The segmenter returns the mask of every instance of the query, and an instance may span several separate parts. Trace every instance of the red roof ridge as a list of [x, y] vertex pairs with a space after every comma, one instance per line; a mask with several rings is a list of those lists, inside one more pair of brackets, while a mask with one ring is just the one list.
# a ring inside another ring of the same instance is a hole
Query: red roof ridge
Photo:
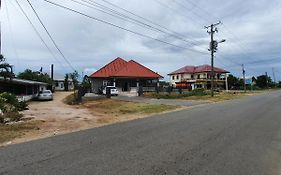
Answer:
[[[211, 71], [209, 69], [211, 66], [207, 64], [203, 64], [203, 65], [196, 66], [192, 66], [188, 65], [181, 68], [168, 74], [169, 75], [177, 74], [188, 73], [194, 73], [207, 72]], [[229, 72], [221, 68], [215, 67], [214, 66], [214, 70], [215, 72], [224, 73], [229, 73]], [[191, 70], [192, 69], [194, 70]]]
[[120, 57], [117, 57], [117, 58], [113, 60], [107, 64], [105, 65], [101, 68], [96, 71], [89, 76], [91, 77], [95, 77], [93, 76], [107, 67], [107, 66], [115, 62], [120, 61], [128, 63], [127, 62], [127, 61]]

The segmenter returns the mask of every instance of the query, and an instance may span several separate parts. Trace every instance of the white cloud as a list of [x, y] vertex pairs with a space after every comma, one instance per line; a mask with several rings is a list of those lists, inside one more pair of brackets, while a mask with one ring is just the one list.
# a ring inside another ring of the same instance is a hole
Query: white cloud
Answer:
[[[281, 23], [277, 20], [281, 18], [281, 2], [277, 0], [268, 1], [264, 0], [250, 1], [241, 0], [229, 1], [214, 0], [211, 4], [206, 0], [191, 1], [185, 0], [161, 0], [159, 5], [159, 0], [145, 0], [141, 1], [135, 0], [116, 0], [111, 2], [131, 11], [154, 22], [172, 30], [187, 40], [191, 39], [199, 45], [192, 46], [175, 38], [138, 26], [89, 8], [83, 7], [65, 0], [55, 2], [77, 9], [90, 15], [110, 22], [131, 30], [184, 47], [206, 52], [210, 38], [203, 26], [221, 20], [225, 24], [218, 26], [220, 32], [215, 35], [216, 39], [226, 39], [226, 42], [221, 44], [217, 54], [216, 65], [224, 67], [236, 75], [240, 74], [239, 64], [272, 58], [281, 55], [280, 47], [281, 43], [280, 34]], [[187, 64], [196, 65], [209, 63], [210, 56], [196, 53], [166, 45], [150, 39], [139, 36], [58, 8], [43, 1], [31, 1], [62, 51], [77, 70], [89, 74], [119, 56], [129, 59], [134, 59], [164, 76], [171, 72]], [[49, 65], [54, 63], [57, 71], [62, 74], [72, 71], [58, 53], [35, 17], [27, 3], [20, 1], [42, 36], [61, 63], [55, 60], [38, 38], [13, 1], [6, 1], [8, 5], [12, 29], [12, 33], [7, 20], [5, 8], [3, 6], [1, 11], [2, 31], [3, 53], [14, 66], [16, 71], [21, 71], [26, 68], [37, 69], [43, 66], [45, 70], [49, 70]], [[251, 65], [251, 74], [256, 75], [269, 71], [273, 68], [281, 69], [280, 60], [277, 59], [273, 62], [264, 62], [255, 66]], [[108, 4], [104, 4], [102, 0], [97, 0], [98, 3], [103, 4], [111, 8]], [[276, 77], [281, 81], [281, 76], [277, 74]], [[18, 54], [15, 54], [14, 45]], [[170, 8], [165, 7], [166, 3]], [[14, 38], [14, 44], [11, 39]]]

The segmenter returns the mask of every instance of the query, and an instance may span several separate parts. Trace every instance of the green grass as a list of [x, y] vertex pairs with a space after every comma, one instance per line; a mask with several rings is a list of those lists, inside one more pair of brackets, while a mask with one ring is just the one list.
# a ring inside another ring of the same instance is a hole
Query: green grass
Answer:
[[120, 107], [119, 110], [121, 113], [125, 114], [142, 113], [147, 114], [158, 113], [169, 110], [173, 110], [177, 108], [176, 106], [160, 104], [140, 104], [136, 105], [125, 105]]
[[210, 92], [206, 92], [202, 93], [197, 93], [179, 94], [173, 93], [169, 94], [165, 94], [161, 93], [157, 94], [155, 93], [151, 94], [147, 94], [146, 97], [152, 98], [165, 99], [174, 99], [193, 100], [204, 100], [217, 102], [219, 101], [230, 100], [240, 98], [246, 96], [250, 96], [254, 94], [253, 92], [246, 92], [248, 93], [240, 92], [235, 92], [237, 93], [229, 92], [216, 92], [214, 93], [214, 97], [211, 97]]
[[13, 140], [13, 139], [18, 138], [24, 135], [26, 132], [38, 130], [40, 129], [39, 126], [42, 122], [40, 121], [31, 121], [29, 122], [21, 123], [10, 125], [8, 125], [0, 124], [0, 143], [2, 143]]

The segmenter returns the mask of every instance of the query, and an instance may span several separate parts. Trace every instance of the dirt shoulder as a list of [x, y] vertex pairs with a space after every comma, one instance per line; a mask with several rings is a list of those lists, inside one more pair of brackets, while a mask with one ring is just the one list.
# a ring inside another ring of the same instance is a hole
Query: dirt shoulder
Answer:
[[150, 116], [157, 113], [162, 113], [166, 111], [173, 111], [182, 109], [181, 107], [177, 106], [158, 104], [148, 104], [133, 102], [128, 102], [110, 99], [103, 99], [86, 102], [80, 105], [68, 105], [63, 103], [63, 99], [72, 93], [70, 92], [55, 92], [53, 101], [35, 101], [29, 103], [29, 110], [23, 112], [25, 118], [31, 118], [31, 122], [36, 121], [37, 126], [32, 126], [39, 129], [24, 130], [17, 136], [11, 137], [11, 140], [0, 143], [0, 146], [24, 142], [36, 139], [48, 137], [91, 128], [98, 127], [114, 123], [127, 121]]

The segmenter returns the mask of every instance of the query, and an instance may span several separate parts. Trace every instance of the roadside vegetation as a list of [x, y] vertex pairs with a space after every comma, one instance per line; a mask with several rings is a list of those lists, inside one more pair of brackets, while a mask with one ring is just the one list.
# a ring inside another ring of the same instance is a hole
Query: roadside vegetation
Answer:
[[0, 124], [4, 124], [10, 122], [15, 122], [20, 121], [23, 116], [20, 112], [26, 109], [27, 109], [27, 103], [23, 102], [19, 102], [15, 95], [10, 93], [5, 92], [0, 94]]
[[192, 100], [204, 100], [216, 102], [221, 101], [235, 99], [240, 98], [244, 96], [249, 96], [255, 94], [252, 92], [245, 92], [247, 93], [241, 92], [237, 92], [239, 91], [233, 92], [216, 92], [214, 93], [214, 97], [211, 97], [211, 95], [210, 91], [207, 91], [203, 89], [195, 89], [195, 90], [185, 93], [179, 94], [181, 93], [149, 93], [145, 94], [145, 97], [151, 98], [164, 99], [173, 99]]
[[0, 143], [2, 143], [10, 141], [16, 138], [18, 138], [24, 135], [26, 135], [24, 134], [31, 131], [35, 131], [40, 129], [38, 126], [43, 122], [41, 121], [30, 121], [22, 123], [18, 123], [11, 125], [1, 125], [0, 123]]
[[151, 114], [160, 113], [166, 111], [174, 110], [178, 108], [178, 106], [171, 105], [157, 104], [151, 104], [141, 103], [122, 101], [110, 99], [97, 99], [99, 100], [89, 101], [82, 104], [82, 105], [90, 110], [94, 113], [98, 113], [104, 116], [96, 120], [100, 123], [111, 123], [115, 121], [121, 121], [123, 117], [128, 117], [130, 120], [130, 116], [143, 115], [147, 115]]

